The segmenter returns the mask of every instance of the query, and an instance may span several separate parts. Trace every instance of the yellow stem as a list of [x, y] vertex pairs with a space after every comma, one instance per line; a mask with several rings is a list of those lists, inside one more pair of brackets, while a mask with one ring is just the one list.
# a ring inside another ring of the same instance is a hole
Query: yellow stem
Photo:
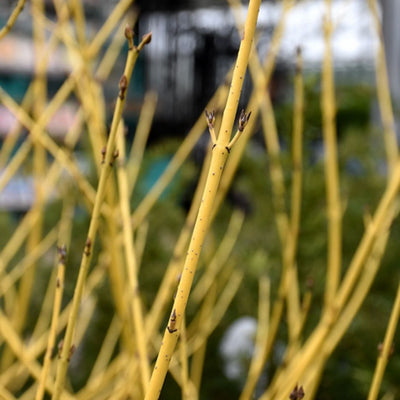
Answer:
[[145, 96], [143, 106], [139, 118], [133, 141], [127, 162], [126, 168], [127, 170], [129, 181], [129, 194], [131, 194], [135, 186], [138, 176], [145, 148], [150, 131], [157, 103], [157, 94], [154, 92], [148, 92]]
[[56, 228], [53, 228], [35, 247], [31, 252], [25, 255], [13, 268], [2, 280], [0, 286], [0, 296], [7, 292], [15, 283], [18, 279], [26, 275], [27, 271], [34, 265], [39, 258], [45, 254], [54, 243], [57, 239], [57, 235]]
[[54, 400], [59, 400], [63, 389], [66, 374], [69, 361], [69, 356], [72, 345], [73, 337], [77, 320], [79, 308], [87, 275], [89, 269], [94, 242], [96, 237], [101, 207], [106, 187], [107, 180], [116, 157], [115, 150], [115, 141], [117, 133], [117, 129], [122, 116], [123, 107], [125, 103], [127, 91], [131, 77], [133, 69], [140, 51], [143, 47], [151, 39], [151, 35], [146, 35], [138, 47], [133, 47], [130, 39], [130, 48], [127, 59], [124, 72], [121, 78], [119, 86], [120, 91], [114, 112], [113, 119], [107, 144], [104, 164], [100, 176], [86, 242], [81, 261], [78, 278], [76, 285], [69, 319], [63, 343], [63, 348], [60, 357], [55, 386], [56, 388], [52, 398]]
[[376, 64], [375, 68], [376, 74], [376, 87], [384, 134], [384, 142], [386, 154], [386, 158], [388, 165], [388, 177], [390, 177], [398, 157], [398, 145], [396, 136], [395, 123], [391, 98], [389, 81], [388, 77], [385, 52], [381, 22], [377, 1], [375, 0], [368, 0], [368, 4], [370, 8], [375, 24], [375, 26], [379, 40], [378, 54], [375, 56]]
[[[37, 359], [43, 351], [45, 351], [48, 341], [48, 332], [46, 332], [28, 347], [23, 349], [24, 359], [29, 361]], [[90, 294], [99, 284], [104, 275], [104, 265], [100, 265], [95, 267], [89, 277], [85, 289], [83, 300], [89, 299]], [[23, 373], [26, 368], [25, 366], [15, 362], [11, 367], [4, 371], [0, 377], [0, 384], [7, 384], [13, 380], [17, 374]], [[62, 311], [59, 317], [59, 323], [57, 329], [57, 333], [58, 335], [67, 323], [69, 312], [71, 308], [71, 303], [69, 303]]]
[[45, 382], [49, 373], [52, 359], [52, 353], [55, 346], [59, 316], [61, 308], [61, 304], [64, 287], [65, 265], [66, 258], [70, 243], [74, 205], [67, 195], [65, 202], [61, 218], [59, 236], [58, 259], [55, 293], [54, 296], [53, 309], [48, 337], [48, 342], [46, 351], [44, 356], [44, 360], [41, 375], [36, 393], [35, 400], [40, 400], [43, 398], [45, 391]]
[[[41, 239], [43, 226], [44, 189], [43, 184], [43, 180], [46, 168], [46, 153], [44, 148], [38, 143], [34, 143], [33, 151], [32, 168], [34, 180], [34, 195], [33, 208], [37, 209], [38, 216], [34, 229], [30, 231], [26, 245], [26, 253], [31, 254], [39, 243]], [[47, 65], [41, 62], [43, 50], [45, 47], [45, 39], [44, 32], [34, 17], [33, 25], [34, 57], [35, 55], [33, 94], [35, 100], [32, 104], [32, 112], [34, 120], [39, 120], [45, 108], [47, 94], [46, 71]], [[30, 267], [24, 274], [19, 284], [19, 293], [15, 303], [15, 308], [17, 311], [12, 317], [14, 327], [19, 332], [23, 329], [28, 311], [35, 276], [36, 266], [34, 260]], [[32, 6], [38, 13], [44, 13], [44, 4], [42, 0], [32, 0]], [[3, 352], [2, 363], [3, 367], [9, 365], [11, 358], [7, 356], [7, 352]]]
[[[191, 365], [190, 378], [193, 383], [197, 393], [199, 395], [205, 357], [207, 342], [207, 340], [206, 339], [194, 352], [192, 356]], [[199, 328], [209, 318], [215, 303], [217, 292], [217, 288], [215, 283], [210, 289], [207, 296], [204, 300], [201, 308], [199, 312]]]
[[19, 15], [22, 11], [24, 7], [26, 0], [19, 0], [5, 25], [0, 31], [0, 40], [11, 30], [17, 19]]
[[254, 351], [249, 370], [247, 379], [240, 397], [240, 400], [244, 400], [251, 399], [256, 386], [266, 361], [265, 357], [267, 348], [267, 343], [269, 326], [270, 308], [270, 279], [264, 276], [260, 278], [259, 285], [259, 291], [258, 322]]
[[300, 221], [301, 209], [302, 187], [302, 153], [303, 131], [304, 96], [304, 86], [302, 72], [302, 63], [301, 50], [299, 49], [297, 53], [296, 72], [295, 76], [294, 91], [293, 129], [292, 148], [292, 167], [293, 173], [292, 178], [291, 215], [290, 227], [293, 243], [293, 260], [296, 252]]
[[146, 339], [144, 335], [144, 324], [142, 307], [140, 297], [138, 278], [138, 270], [134, 244], [134, 239], [132, 227], [130, 223], [130, 214], [129, 195], [127, 171], [124, 164], [126, 156], [125, 147], [125, 139], [123, 136], [123, 125], [121, 122], [120, 127], [120, 132], [117, 138], [118, 147], [120, 152], [121, 162], [118, 163], [118, 174], [119, 196], [123, 229], [123, 234], [124, 248], [128, 280], [129, 284], [128, 293], [128, 298], [131, 308], [131, 312], [134, 324], [136, 347], [139, 357], [140, 370], [143, 393], [145, 393], [147, 388], [150, 377], [150, 370], [146, 346]]
[[[16, 144], [18, 139], [21, 137], [22, 128], [22, 124], [18, 122], [14, 126], [7, 135], [4, 139], [0, 151], [0, 168], [3, 169], [7, 161], [12, 162], [16, 155], [13, 155], [12, 159], [9, 160], [10, 155]], [[21, 109], [29, 109], [32, 104], [33, 95], [32, 94], [33, 90], [32, 87], [32, 83], [27, 90], [21, 103]], [[23, 145], [19, 146], [19, 148], [28, 142], [29, 141], [24, 141]]]
[[242, 139], [234, 146], [228, 159], [226, 165], [217, 195], [214, 211], [215, 214], [223, 200], [232, 181], [241, 159], [251, 134], [254, 132], [259, 112], [259, 97], [263, 95], [270, 81], [270, 79], [281, 42], [287, 16], [294, 3], [293, 0], [283, 0], [282, 5], [282, 13], [277, 26], [274, 31], [271, 41], [270, 49], [267, 54], [263, 67], [263, 74], [258, 74], [256, 82], [254, 82], [254, 89], [248, 104], [248, 110], [251, 110], [252, 115], [246, 127], [246, 133]]
[[99, 52], [104, 44], [107, 40], [118, 22], [125, 13], [133, 1], [134, 0], [121, 0], [113, 9], [109, 16], [97, 33], [91, 42], [87, 49], [87, 56], [90, 58], [96, 56]]
[[53, 349], [55, 347], [56, 335], [56, 331], [61, 304], [64, 283], [65, 265], [61, 258], [58, 265], [58, 269], [56, 281], [56, 288], [54, 300], [53, 311], [47, 349], [44, 357], [44, 361], [38, 388], [36, 393], [35, 400], [40, 400], [43, 398], [45, 390], [45, 382], [47, 378], [49, 372]]
[[[19, 336], [16, 331], [12, 327], [8, 318], [4, 314], [2, 310], [0, 310], [0, 334], [5, 340], [15, 355], [20, 361], [21, 365], [26, 368], [29, 372], [36, 380], [40, 379], [41, 370], [40, 366], [37, 361], [29, 358], [26, 345], [22, 342]], [[46, 390], [52, 392], [54, 389], [54, 385], [50, 380], [46, 380]], [[72, 399], [72, 397], [65, 392], [63, 392], [63, 396], [67, 399]]]
[[189, 383], [188, 360], [188, 356], [187, 341], [186, 328], [185, 315], [182, 319], [181, 330], [181, 336], [179, 352], [181, 368], [181, 382], [182, 380], [181, 389], [181, 394], [182, 400], [186, 400], [190, 399], [189, 394]]
[[333, 70], [331, 46], [330, 42], [333, 28], [331, 18], [331, 0], [326, 0], [326, 5], [327, 13], [324, 23], [325, 53], [323, 61], [322, 78], [322, 97], [323, 129], [325, 156], [325, 174], [327, 205], [328, 223], [328, 250], [327, 271], [325, 292], [325, 306], [330, 307], [337, 290], [339, 284], [341, 268], [342, 241], [342, 215], [340, 197], [339, 179], [335, 117], [336, 111]]
[[393, 340], [395, 333], [397, 324], [399, 319], [400, 311], [400, 284], [399, 284], [395, 300], [389, 322], [386, 332], [385, 337], [381, 351], [379, 356], [370, 390], [368, 396], [368, 400], [373, 400], [377, 399], [382, 380], [384, 373], [393, 344]]
[[84, 11], [83, 2], [76, 0], [70, 0], [70, 7], [72, 12], [72, 16], [74, 17], [77, 35], [79, 45], [82, 50], [86, 50], [86, 34], [85, 32], [86, 28], [86, 24]]
[[397, 161], [394, 169], [385, 191], [381, 198], [373, 218], [367, 228], [354, 255], [341, 284], [336, 296], [335, 303], [335, 307], [338, 311], [342, 308], [351, 292], [367, 257], [368, 257], [371, 247], [385, 222], [385, 218], [391, 211], [391, 207], [398, 193], [400, 185], [400, 161]]
[[209, 173], [201, 203], [180, 280], [170, 318], [152, 375], [149, 388], [145, 400], [156, 400], [160, 395], [163, 384], [179, 335], [181, 322], [186, 306], [201, 250], [205, 238], [213, 208], [214, 201], [224, 166], [229, 153], [226, 147], [229, 143], [236, 112], [255, 31], [259, 8], [261, 0], [250, 0], [248, 13], [236, 64], [234, 69], [231, 86], [223, 116], [219, 135], [213, 149]]

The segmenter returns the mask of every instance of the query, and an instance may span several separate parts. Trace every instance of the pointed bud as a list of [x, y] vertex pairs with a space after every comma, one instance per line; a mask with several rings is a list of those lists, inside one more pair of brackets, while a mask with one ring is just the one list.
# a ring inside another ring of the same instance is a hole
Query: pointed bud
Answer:
[[238, 130], [242, 133], [246, 125], [249, 120], [251, 113], [250, 111], [248, 114], [246, 114], [244, 109], [242, 109], [239, 116], [239, 123]]
[[205, 114], [207, 121], [208, 125], [212, 127], [214, 126], [215, 120], [215, 111], [209, 112], [206, 110], [205, 109]]
[[126, 25], [124, 33], [127, 40], [131, 41], [132, 39], [133, 41], [134, 34], [133, 29], [128, 25]]
[[142, 41], [144, 45], [145, 45], [150, 43], [152, 39], [152, 32], [150, 32], [148, 33], [144, 35], [143, 34]]

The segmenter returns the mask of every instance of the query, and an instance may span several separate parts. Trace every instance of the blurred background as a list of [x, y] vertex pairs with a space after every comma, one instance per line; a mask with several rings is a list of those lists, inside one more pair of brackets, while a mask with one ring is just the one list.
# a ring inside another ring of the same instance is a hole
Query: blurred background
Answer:
[[[225, 1], [171, 1], [141, 0], [131, 8], [139, 16], [135, 31], [139, 37], [152, 30], [152, 42], [140, 55], [129, 91], [125, 114], [129, 138], [133, 137], [145, 93], [151, 90], [158, 94], [158, 103], [140, 178], [138, 199], [143, 197], [166, 166], [179, 141], [187, 134], [235, 60], [240, 40], [231, 12]], [[337, 126], [343, 195], [346, 199], [344, 264], [350, 259], [363, 231], [362, 217], [366, 209], [374, 209], [386, 179], [381, 123], [376, 96], [376, 58], [380, 40], [368, 4], [365, 0], [332, 0], [332, 15], [334, 26], [332, 45], [337, 101]], [[269, 88], [274, 108], [283, 154], [283, 163], [289, 163], [296, 49], [300, 47], [303, 55], [306, 98], [304, 136], [305, 169], [302, 226], [298, 259], [303, 291], [311, 281], [315, 283], [315, 305], [323, 298], [323, 278], [327, 239], [319, 233], [326, 231], [320, 98], [321, 90], [321, 66], [324, 53], [323, 24], [325, 6], [322, 0], [297, 1], [288, 16]], [[268, 161], [260, 128], [250, 143], [229, 197], [229, 204], [216, 224], [217, 236], [220, 220], [224, 224], [229, 207], [243, 207], [248, 214], [241, 244], [236, 250], [236, 258], [247, 266], [248, 275], [238, 297], [211, 341], [209, 348], [210, 357], [204, 373], [204, 399], [237, 398], [242, 380], [243, 370], [238, 367], [236, 373], [225, 369], [234, 362], [223, 355], [224, 338], [229, 326], [241, 316], [248, 316], [246, 323], [251, 332], [257, 300], [254, 296], [259, 270], [267, 265], [273, 280], [278, 278], [279, 246], [274, 229], [265, 234], [265, 227], [273, 225], [269, 183], [264, 187]], [[398, 251], [391, 247], [385, 256], [383, 269], [365, 305], [327, 367], [317, 399], [362, 399], [367, 394], [377, 355], [376, 348], [383, 335], [398, 280]], [[206, 131], [192, 154], [190, 167], [179, 175], [156, 208], [150, 224], [156, 237], [163, 237], [159, 244], [149, 243], [143, 259], [151, 260], [154, 270], [141, 272], [144, 287], [150, 288], [143, 295], [151, 303], [153, 277], [161, 277], [173, 236], [190, 201], [209, 136]], [[33, 77], [34, 59], [29, 2], [9, 34], [0, 41], [0, 86], [20, 103]], [[396, 0], [381, 0], [379, 10], [395, 117], [399, 116], [400, 92], [400, 2]], [[29, 172], [21, 170], [0, 194], [1, 215], [12, 214], [16, 220], [30, 208], [34, 201], [33, 179]], [[260, 60], [264, 59], [270, 47], [272, 34], [282, 15], [281, 1], [263, 1], [259, 16], [257, 49]], [[60, 45], [49, 64], [47, 90], [50, 99], [71, 71], [71, 62], [65, 49]], [[72, 95], [55, 115], [47, 129], [59, 143], [72, 125], [78, 105]], [[100, 28], [117, 1], [84, 0], [89, 38]], [[109, 79], [102, 83], [109, 119], [112, 115], [117, 86], [125, 59], [125, 47]], [[400, 359], [398, 355], [393, 358], [383, 387], [400, 396]], [[0, 103], [0, 146], [16, 122], [15, 117]], [[15, 5], [15, 1], [0, 1], [0, 25], [3, 26]], [[251, 79], [246, 78], [241, 104], [244, 108], [252, 88]], [[52, 0], [45, 1], [47, 17], [56, 19]], [[84, 155], [84, 142], [82, 148], [82, 168], [91, 170]], [[106, 314], [109, 310], [106, 296], [100, 308]], [[244, 366], [248, 361], [245, 349], [239, 357]], [[319, 310], [317, 305], [309, 326], [317, 319]], [[277, 364], [282, 352], [278, 344], [275, 354]], [[172, 203], [175, 208], [167, 216], [164, 210]], [[399, 227], [394, 226], [393, 236], [400, 239]], [[169, 380], [171, 393], [180, 393]], [[268, 367], [270, 374], [274, 369], [273, 362]], [[287, 334], [283, 326], [281, 336]]]
[[[239, 43], [239, 38], [232, 14], [225, 1], [163, 1], [138, 1], [132, 8], [139, 16], [135, 29], [139, 36], [150, 31], [154, 32], [152, 43], [141, 56], [135, 70], [134, 83], [129, 90], [129, 101], [125, 115], [130, 131], [134, 131], [144, 94], [149, 90], [154, 90], [158, 95], [158, 104], [150, 140], [154, 141], [160, 138], [184, 136], [220, 83], [224, 81], [227, 72], [234, 61]], [[336, 23], [332, 43], [335, 71], [335, 80], [337, 85], [373, 90], [375, 83], [375, 57], [377, 53], [378, 37], [367, 2], [360, 0], [334, 0], [332, 4], [332, 16]], [[324, 49], [322, 30], [324, 11], [324, 2], [320, 0], [300, 1], [289, 13], [269, 90], [275, 107], [290, 103], [296, 47], [300, 47], [303, 55], [305, 77], [316, 77], [320, 72]], [[32, 78], [34, 63], [34, 52], [31, 34], [32, 26], [29, 3], [10, 32], [0, 43], [0, 84], [17, 102], [21, 100]], [[394, 101], [398, 104], [400, 97], [400, 49], [397, 44], [400, 39], [400, 29], [394, 17], [400, 12], [398, 2], [389, 0], [381, 3], [380, 9], [391, 89]], [[282, 14], [282, 5], [280, 1], [264, 1], [259, 14], [257, 50], [261, 59], [267, 54], [274, 29]], [[56, 92], [71, 69], [66, 49], [59, 47], [50, 61], [48, 72], [48, 97]], [[100, 27], [117, 1], [101, 2], [100, 8], [95, 0], [84, 0], [89, 38]], [[77, 106], [72, 99], [56, 113], [48, 128], [53, 136], [62, 138], [72, 123]], [[17, 194], [20, 182], [14, 180], [0, 198], [0, 207], [23, 207], [29, 203], [29, 199]], [[0, 141], [8, 133], [16, 120], [5, 107], [0, 104]], [[103, 85], [110, 115], [112, 111], [114, 88], [119, 78], [119, 69], [117, 65], [112, 76]], [[0, 21], [4, 24], [14, 6], [14, 1], [4, 0], [0, 5]], [[375, 101], [371, 100], [367, 109], [371, 121], [378, 121]], [[245, 103], [251, 89], [251, 79], [246, 79], [242, 103]], [[51, 0], [45, 2], [49, 19], [56, 17]], [[123, 57], [119, 58], [119, 66], [123, 66]]]

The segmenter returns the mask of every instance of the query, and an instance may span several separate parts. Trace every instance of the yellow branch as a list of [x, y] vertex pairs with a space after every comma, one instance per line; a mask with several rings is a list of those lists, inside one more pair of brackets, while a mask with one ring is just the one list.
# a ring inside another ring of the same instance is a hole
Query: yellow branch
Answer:
[[[46, 151], [40, 144], [36, 142], [33, 147], [32, 168], [34, 195], [32, 208], [38, 209], [38, 218], [35, 224], [35, 228], [29, 232], [26, 245], [26, 253], [29, 254], [33, 252], [40, 241], [43, 234], [43, 214], [45, 196], [44, 191], [43, 180], [46, 169]], [[32, 115], [35, 120], [39, 120], [45, 108], [47, 93], [46, 69], [48, 64], [41, 62], [42, 56], [44, 55], [45, 39], [44, 31], [34, 17], [33, 22], [34, 65], [33, 95], [35, 100], [32, 104]], [[26, 270], [19, 283], [18, 288], [18, 295], [15, 301], [15, 311], [11, 318], [15, 329], [19, 332], [23, 329], [29, 308], [29, 304], [33, 287], [34, 278], [36, 273], [36, 266], [34, 261], [28, 270]], [[32, 0], [32, 7], [39, 13], [44, 13], [44, 4], [42, 0]], [[2, 364], [3, 368], [11, 363], [12, 358], [4, 351], [2, 359]]]
[[123, 126], [121, 122], [120, 127], [120, 132], [117, 138], [118, 147], [120, 151], [121, 162], [118, 163], [118, 174], [119, 196], [122, 221], [124, 249], [128, 281], [129, 282], [128, 293], [128, 298], [132, 313], [136, 344], [139, 357], [140, 372], [143, 392], [145, 394], [150, 377], [150, 370], [147, 353], [146, 344], [146, 339], [144, 329], [144, 322], [138, 280], [138, 270], [134, 244], [134, 239], [132, 227], [130, 220], [130, 210], [128, 180], [125, 162], [126, 155], [125, 148], [125, 139], [123, 136]]
[[327, 14], [324, 23], [325, 53], [323, 61], [322, 78], [322, 97], [323, 131], [325, 155], [325, 174], [327, 205], [328, 223], [328, 248], [327, 271], [325, 293], [325, 307], [331, 306], [339, 284], [341, 268], [342, 240], [342, 215], [340, 197], [339, 176], [337, 154], [336, 123], [335, 124], [336, 112], [333, 70], [331, 44], [330, 44], [333, 27], [331, 19], [330, 10], [331, 4], [330, 0], [326, 0]]
[[104, 164], [101, 171], [92, 214], [88, 231], [87, 239], [84, 248], [77, 282], [75, 288], [71, 310], [67, 327], [63, 343], [63, 347], [60, 358], [59, 366], [57, 371], [56, 388], [52, 398], [54, 400], [59, 400], [64, 386], [65, 377], [69, 361], [71, 348], [80, 305], [86, 279], [90, 264], [92, 252], [97, 232], [101, 207], [106, 187], [106, 183], [117, 154], [115, 151], [115, 143], [118, 126], [122, 116], [122, 113], [126, 98], [126, 93], [137, 58], [140, 51], [151, 39], [151, 34], [146, 35], [138, 47], [133, 47], [133, 34], [131, 29], [127, 27], [126, 34], [130, 46], [124, 72], [119, 83], [119, 94], [114, 112], [113, 119], [107, 144]]
[[376, 62], [375, 70], [376, 72], [376, 87], [379, 106], [383, 127], [385, 151], [386, 151], [386, 158], [388, 165], [388, 178], [392, 172], [398, 157], [398, 145], [396, 136], [395, 123], [391, 98], [389, 81], [388, 77], [382, 28], [379, 14], [378, 5], [376, 0], [368, 0], [368, 4], [370, 8], [374, 21], [379, 41], [378, 53], [375, 58]]
[[251, 361], [247, 379], [240, 397], [240, 400], [244, 400], [251, 399], [256, 386], [266, 361], [265, 357], [267, 349], [270, 312], [270, 280], [268, 277], [262, 276], [259, 281], [259, 300], [258, 311], [257, 330], [255, 342], [254, 354]]
[[381, 352], [379, 356], [374, 375], [370, 390], [368, 397], [368, 400], [376, 400], [378, 396], [381, 383], [391, 350], [393, 344], [393, 340], [399, 318], [400, 312], [400, 284], [399, 284], [395, 300], [386, 333]]
[[172, 310], [168, 324], [153, 372], [148, 391], [145, 400], [156, 400], [160, 395], [164, 380], [179, 336], [181, 322], [184, 314], [197, 265], [212, 213], [216, 194], [224, 166], [229, 153], [227, 147], [230, 141], [232, 129], [251, 48], [255, 31], [259, 8], [261, 0], [250, 0], [248, 13], [235, 67], [233, 74], [231, 86], [223, 116], [220, 130], [217, 140], [213, 145], [212, 157], [208, 176], [201, 203], [181, 276]]
[[157, 94], [154, 92], [148, 92], [145, 96], [142, 108], [137, 125], [133, 141], [129, 155], [127, 159], [127, 163], [126, 167], [129, 180], [129, 194], [131, 194], [136, 184], [144, 152], [155, 112], [157, 103]]
[[45, 382], [47, 378], [49, 371], [51, 363], [52, 355], [53, 348], [55, 347], [56, 337], [56, 332], [61, 304], [62, 297], [64, 285], [65, 265], [65, 252], [64, 247], [59, 247], [59, 259], [57, 276], [56, 281], [56, 288], [55, 292], [54, 301], [53, 311], [51, 319], [51, 325], [49, 335], [48, 344], [44, 358], [44, 362], [39, 381], [39, 385], [36, 393], [35, 400], [40, 400], [43, 398], [45, 390]]
[[[55, 288], [53, 308], [48, 336], [48, 342], [46, 351], [44, 357], [43, 366], [40, 379], [38, 382], [38, 387], [36, 393], [35, 400], [41, 400], [44, 396], [45, 390], [45, 382], [49, 373], [52, 359], [52, 353], [55, 346], [57, 332], [57, 328], [60, 314], [62, 297], [64, 290], [65, 265], [67, 253], [71, 238], [72, 224], [74, 207], [74, 203], [67, 195], [63, 207], [59, 230], [58, 262], [57, 263], [57, 273], [55, 281], [50, 281], [52, 289], [55, 282]], [[37, 335], [34, 340], [37, 340]]]
[[15, 23], [19, 15], [22, 11], [24, 7], [26, 0], [19, 0], [8, 20], [4, 27], [0, 30], [0, 41], [9, 32]]

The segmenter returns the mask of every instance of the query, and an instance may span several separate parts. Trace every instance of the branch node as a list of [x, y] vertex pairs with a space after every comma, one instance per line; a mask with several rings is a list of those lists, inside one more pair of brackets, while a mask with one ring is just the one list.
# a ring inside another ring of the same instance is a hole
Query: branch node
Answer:
[[205, 108], [205, 114], [212, 142], [213, 147], [213, 149], [216, 143], [216, 137], [214, 129], [215, 119], [215, 111], [209, 112]]
[[167, 327], [168, 332], [172, 334], [173, 333], [177, 331], [176, 327], [175, 329], [176, 323], [176, 313], [175, 309], [174, 309], [170, 318], [170, 322], [168, 326]]
[[305, 395], [304, 391], [303, 386], [298, 387], [298, 384], [296, 384], [296, 385], [291, 393], [290, 392], [289, 399], [292, 400], [299, 400], [303, 399]]
[[70, 349], [69, 352], [67, 360], [69, 362], [71, 359], [76, 349], [76, 346], [73, 344]]
[[251, 112], [250, 112], [247, 114], [246, 114], [244, 109], [242, 109], [239, 116], [239, 125], [238, 129], [240, 132], [244, 132], [243, 131], [248, 122], [251, 115]]
[[148, 33], [144, 35], [143, 34], [142, 41], [143, 45], [149, 44], [151, 42], [152, 38], [152, 32], [150, 32]]
[[85, 243], [85, 246], [84, 253], [86, 256], [90, 256], [91, 252], [92, 242], [90, 238], [88, 237]]
[[134, 34], [133, 29], [128, 25], [126, 25], [124, 33], [127, 40], [128, 40], [129, 46], [129, 50], [132, 50], [134, 47], [134, 41], [133, 43]]
[[101, 153], [102, 159], [101, 164], [104, 164], [105, 162], [106, 150], [106, 146], [105, 146], [101, 149]]
[[119, 84], [119, 90], [120, 88], [119, 94], [119, 98], [122, 100], [124, 100], [128, 84], [128, 80], [125, 74], [123, 74], [120, 79]]
[[119, 151], [117, 148], [113, 153], [112, 158], [109, 164], [110, 166], [111, 167], [112, 167], [116, 159], [117, 159], [119, 155]]
[[67, 253], [67, 249], [65, 244], [64, 244], [60, 246], [57, 246], [57, 251], [59, 259], [59, 263], [65, 265], [65, 262]]
[[251, 113], [246, 114], [244, 109], [242, 109], [239, 116], [239, 123], [238, 130], [226, 148], [227, 148], [228, 152], [230, 152], [230, 150], [239, 138], [248, 122], [250, 117]]

